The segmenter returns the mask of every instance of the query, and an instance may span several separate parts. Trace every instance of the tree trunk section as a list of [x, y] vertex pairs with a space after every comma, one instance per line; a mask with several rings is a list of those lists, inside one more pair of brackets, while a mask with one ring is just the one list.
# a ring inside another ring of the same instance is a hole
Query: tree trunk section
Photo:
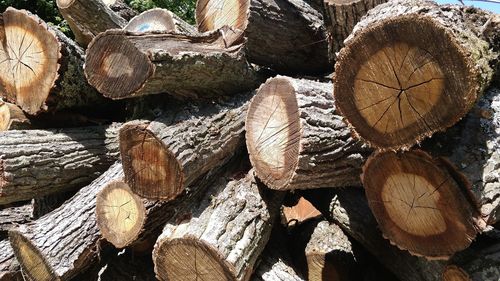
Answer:
[[227, 162], [244, 142], [244, 121], [251, 93], [236, 96], [226, 101], [222, 101], [209, 105], [205, 103], [193, 104], [178, 108], [151, 122], [134, 121], [126, 124], [120, 129], [120, 148], [124, 169], [126, 182], [135, 193], [148, 199], [169, 201], [175, 198], [185, 190], [188, 186], [205, 173]]
[[[498, 59], [500, 52], [500, 21], [494, 21], [496, 15], [478, 9], [461, 6], [440, 6], [431, 1], [411, 0], [398, 0], [380, 5], [371, 10], [356, 26], [337, 59], [334, 78], [334, 90], [336, 105], [357, 135], [374, 147], [384, 150], [406, 150], [438, 131], [442, 131], [453, 125], [466, 115], [491, 82], [500, 65]], [[487, 25], [496, 25], [491, 33], [483, 32]]]
[[57, 193], [73, 190], [89, 183], [96, 178], [119, 158], [118, 137], [118, 130], [121, 124], [113, 124], [109, 126], [77, 128], [73, 129], [51, 130], [8, 131], [3, 133], [0, 139], [0, 165], [1, 169], [0, 186], [0, 205], [12, 202], [27, 200]]
[[330, 56], [333, 61], [336, 57], [336, 53], [339, 52], [344, 45], [344, 41], [351, 33], [354, 27], [369, 10], [380, 4], [387, 2], [387, 0], [324, 0], [325, 12], [325, 23], [328, 33], [328, 38], [330, 50]]
[[126, 20], [116, 13], [104, 2], [100, 0], [57, 0], [57, 5], [62, 16], [66, 19], [75, 35], [79, 44], [85, 47], [96, 35], [109, 29], [121, 29], [127, 24], [127, 20]]
[[22, 281], [23, 279], [20, 266], [16, 259], [12, 248], [8, 240], [2, 240], [0, 243], [0, 281]]
[[49, 26], [36, 16], [31, 14], [27, 11], [8, 8], [2, 15], [0, 38], [3, 44], [0, 50], [0, 83], [1, 95], [5, 100], [16, 104], [29, 114], [34, 115], [42, 111], [54, 111], [66, 108], [103, 106], [107, 103], [86, 81], [83, 70], [84, 58], [83, 50], [61, 32]]
[[125, 30], [133, 32], [149, 32], [153, 31], [160, 32], [164, 31], [167, 32], [172, 32], [190, 34], [195, 34], [198, 32], [195, 28], [184, 21], [176, 15], [167, 9], [156, 8], [154, 9], [150, 9], [131, 19], [129, 23], [124, 27]]
[[224, 28], [213, 32], [204, 34], [158, 33], [145, 33], [111, 30], [101, 34], [94, 39], [87, 49], [87, 57], [85, 70], [89, 83], [105, 96], [114, 99], [120, 99], [152, 94], [168, 93], [174, 96], [184, 98], [208, 98], [220, 95], [232, 95], [236, 93], [252, 90], [258, 86], [263, 77], [246, 60], [243, 50], [244, 39], [241, 32]]
[[344, 124], [340, 115], [334, 104], [332, 93], [332, 84], [280, 76], [270, 79], [260, 87], [249, 108], [246, 124], [246, 142], [252, 164], [258, 176], [268, 187], [279, 190], [308, 189], [326, 187], [340, 187], [360, 184], [359, 177], [365, 157], [369, 150], [356, 140], [352, 138], [349, 128]]
[[28, 129], [31, 127], [31, 123], [26, 115], [19, 106], [6, 102], [0, 101], [0, 131], [15, 130]]
[[332, 64], [328, 57], [328, 44], [324, 24], [322, 7], [312, 1], [294, 0], [290, 1], [280, 0], [273, 1], [267, 0], [198, 0], [196, 10], [196, 21], [200, 32], [213, 31], [218, 29], [225, 25], [244, 31], [245, 35], [248, 39], [246, 46], [246, 53], [249, 60], [253, 63], [271, 68], [281, 73], [296, 74], [320, 74], [330, 72], [332, 68]]
[[167, 223], [155, 246], [153, 253], [153, 259], [157, 278], [161, 280], [176, 280], [202, 278], [206, 280], [249, 280], [254, 267], [270, 236], [272, 225], [277, 217], [281, 203], [284, 194], [260, 189], [251, 172], [242, 178], [238, 179], [220, 179], [202, 201], [187, 209], [179, 212], [176, 218]]
[[395, 245], [414, 254], [436, 259], [447, 259], [455, 253], [468, 247], [474, 239], [480, 228], [480, 221], [479, 214], [468, 200], [466, 192], [448, 171], [448, 167], [421, 150], [415, 150], [402, 153], [387, 152], [377, 153], [369, 158], [363, 169], [362, 181], [370, 207], [384, 234]]
[[121, 164], [117, 163], [111, 167], [107, 172], [90, 184], [82, 189], [71, 199], [58, 209], [32, 223], [26, 224], [15, 230], [9, 232], [10, 240], [16, 256], [21, 264], [24, 273], [34, 280], [69, 280], [91, 266], [97, 260], [100, 250], [101, 235], [97, 226], [95, 215], [95, 205], [97, 193], [110, 182], [124, 177]]

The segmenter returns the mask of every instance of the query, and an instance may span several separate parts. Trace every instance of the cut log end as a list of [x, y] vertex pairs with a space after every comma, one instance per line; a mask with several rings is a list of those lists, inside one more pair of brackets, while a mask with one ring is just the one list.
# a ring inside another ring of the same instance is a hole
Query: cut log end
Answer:
[[208, 246], [197, 240], [185, 239], [173, 239], [175, 240], [165, 241], [155, 250], [154, 255], [155, 271], [159, 280], [176, 280], [180, 281], [199, 280], [215, 280], [226, 281], [235, 280], [227, 266], [221, 260], [216, 252]]
[[176, 31], [176, 26], [174, 20], [170, 11], [163, 9], [158, 8], [146, 11], [130, 20], [130, 21], [124, 29], [128, 31], [137, 32], [164, 31]]
[[198, 0], [196, 8], [196, 20], [199, 32], [205, 32], [215, 30], [227, 26], [234, 28], [234, 29], [245, 30], [248, 23], [248, 12], [250, 4], [250, 0]]
[[430, 18], [411, 15], [383, 21], [361, 32], [340, 52], [336, 66], [335, 83], [335, 102], [357, 134], [373, 146], [383, 149], [406, 149], [419, 142], [425, 137], [451, 126], [464, 116], [477, 98], [478, 81], [468, 57], [461, 47], [440, 24]]
[[280, 189], [285, 187], [291, 179], [298, 163], [298, 159], [300, 146], [299, 140], [300, 136], [300, 121], [297, 101], [294, 94], [295, 90], [288, 80], [281, 78], [269, 79], [260, 89], [259, 89], [250, 106], [247, 117], [246, 128], [247, 147], [248, 147], [250, 158], [259, 178], [270, 187], [276, 189]]
[[159, 140], [143, 125], [126, 125], [120, 131], [120, 147], [125, 175], [125, 180], [136, 194], [146, 198], [158, 200], [170, 200], [182, 193], [184, 180], [182, 170], [178, 161], [163, 143]]
[[135, 240], [140, 233], [145, 220], [146, 212], [142, 199], [133, 193], [127, 184], [121, 181], [116, 181], [109, 184], [98, 194], [96, 204], [96, 213], [98, 226], [104, 238], [118, 248], [122, 248], [128, 245]]
[[339, 280], [345, 280], [341, 277], [343, 277], [338, 271], [335, 264], [328, 261], [328, 255], [320, 254], [313, 254], [307, 256], [308, 274], [308, 280], [330, 280], [334, 281]]
[[3, 87], [2, 95], [8, 100], [19, 105], [22, 109], [30, 114], [35, 114], [45, 107], [45, 102], [54, 84], [58, 77], [60, 50], [61, 46], [56, 37], [48, 28], [48, 26], [36, 17], [23, 10], [18, 10], [9, 7], [3, 14], [3, 26], [2, 47], [0, 47], [0, 82]]
[[24, 113], [21, 108], [16, 105], [0, 101], [0, 131], [5, 131], [13, 129], [18, 129], [22, 128], [29, 127], [30, 121]]
[[460, 268], [456, 266], [450, 265], [452, 266], [447, 266], [447, 268], [443, 271], [442, 280], [445, 281], [471, 281], [470, 277], [469, 276], [465, 271]]
[[105, 96], [114, 99], [120, 99], [126, 97], [131, 97], [136, 92], [141, 89], [146, 81], [154, 72], [154, 68], [147, 55], [139, 51], [125, 36], [125, 31], [112, 30], [99, 34], [89, 45], [86, 54], [86, 61], [85, 74], [90, 84], [94, 86], [97, 90]]
[[[57, 3], [58, 8], [63, 9], [65, 9], [71, 6], [75, 1], [76, 0], [56, 0], [56, 5]], [[104, 0], [103, 2], [105, 2]]]
[[60, 280], [53, 272], [53, 271], [46, 261], [44, 257], [34, 245], [19, 232], [15, 230], [9, 231], [10, 241], [17, 258], [23, 270], [23, 273], [27, 274], [32, 280], [49, 281]]
[[401, 154], [391, 153], [379, 153], [369, 159], [365, 166], [362, 178], [369, 204], [385, 236], [402, 249], [407, 250], [414, 254], [436, 259], [445, 258], [469, 246], [477, 232], [474, 219], [477, 215], [473, 208], [468, 202], [458, 184], [445, 168], [436, 164], [430, 156], [420, 150]]

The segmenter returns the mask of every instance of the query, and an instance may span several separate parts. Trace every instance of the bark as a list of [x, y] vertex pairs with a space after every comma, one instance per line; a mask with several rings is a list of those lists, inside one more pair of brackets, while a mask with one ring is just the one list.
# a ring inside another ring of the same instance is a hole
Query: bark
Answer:
[[216, 30], [225, 24], [244, 31], [248, 41], [245, 48], [249, 61], [256, 64], [268, 67], [282, 73], [307, 74], [320, 74], [332, 71], [332, 64], [328, 58], [328, 45], [324, 24], [322, 7], [314, 1], [295, 0], [291, 1], [278, 0], [274, 1], [268, 0], [201, 0], [197, 2], [196, 17], [198, 27], [201, 32]]
[[151, 122], [132, 121], [123, 126], [120, 131], [120, 148], [124, 169], [126, 182], [135, 193], [143, 197], [156, 200], [172, 200], [180, 194], [195, 180], [208, 171], [226, 163], [243, 143], [244, 139], [244, 120], [251, 93], [239, 95], [225, 101], [213, 102], [210, 106], [205, 103], [191, 104], [178, 108]]
[[98, 192], [109, 182], [123, 177], [122, 164], [116, 163], [107, 172], [87, 186], [83, 188], [73, 197], [62, 206], [49, 214], [31, 223], [23, 225], [16, 230], [9, 232], [10, 240], [16, 256], [20, 263], [24, 273], [34, 280], [69, 280], [96, 262], [100, 251], [100, 242], [101, 238], [95, 217], [95, 199]]
[[350, 129], [343, 123], [332, 97], [332, 84], [290, 78], [282, 76], [270, 79], [259, 89], [249, 108], [246, 125], [246, 140], [251, 162], [254, 167], [259, 178], [271, 188], [280, 190], [303, 189], [326, 187], [340, 187], [354, 185], [359, 185], [359, 175], [361, 171], [361, 167], [369, 150], [358, 141], [351, 137]]
[[133, 32], [137, 32], [166, 31], [189, 34], [195, 34], [198, 32], [195, 28], [184, 21], [176, 15], [167, 9], [155, 8], [156, 9], [151, 9], [144, 12], [130, 20], [130, 21], [124, 28], [125, 30]]
[[27, 129], [31, 127], [31, 123], [26, 115], [19, 106], [9, 103], [0, 101], [0, 131]]
[[0, 142], [0, 165], [1, 169], [0, 186], [0, 204], [25, 200], [73, 190], [91, 182], [107, 169], [118, 157], [118, 130], [120, 125], [116, 123], [108, 126], [88, 127], [71, 129], [51, 130], [8, 131], [3, 133]]
[[[3, 46], [0, 50], [0, 57], [3, 62], [0, 66], [0, 85], [2, 96], [5, 100], [19, 105], [26, 113], [34, 115], [42, 111], [53, 111], [68, 108], [79, 108], [103, 106], [107, 103], [87, 82], [83, 73], [84, 55], [83, 50], [61, 32], [49, 26], [36, 16], [31, 14], [27, 11], [8, 8], [3, 14], [0, 36]], [[32, 42], [42, 42], [36, 45]], [[20, 25], [24, 28], [16, 28]]]
[[2, 240], [0, 243], [0, 281], [22, 281], [23, 279], [20, 268], [19, 264], [16, 259], [12, 248], [8, 240]]
[[114, 3], [110, 3], [109, 6], [116, 14], [128, 21], [130, 20], [138, 14], [137, 11], [136, 11], [126, 4], [124, 0], [116, 0], [111, 2], [113, 2]]
[[57, 5], [62, 16], [66, 19], [75, 35], [79, 44], [85, 47], [96, 35], [109, 29], [121, 29], [127, 24], [127, 20], [126, 20], [116, 13], [107, 5], [102, 0], [57, 0]]
[[4, 239], [7, 235], [7, 232], [21, 224], [23, 224], [31, 221], [32, 219], [33, 206], [29, 203], [27, 203], [19, 206], [7, 207], [0, 210], [0, 239]]
[[64, 202], [72, 197], [76, 192], [74, 191], [70, 191], [65, 193], [57, 194], [53, 194], [46, 196], [35, 198], [33, 199], [31, 204], [32, 206], [32, 210], [31, 217], [35, 220], [41, 217], [46, 214], [47, 214], [61, 206]]
[[500, 21], [496, 15], [478, 9], [461, 6], [440, 6], [433, 2], [417, 0], [394, 0], [374, 8], [357, 24], [352, 34], [347, 40], [337, 59], [334, 78], [335, 83], [334, 90], [337, 105], [356, 134], [372, 146], [384, 150], [406, 150], [437, 132], [446, 130], [464, 117], [493, 80], [494, 73], [499, 70], [500, 38]]
[[446, 132], [438, 135], [423, 144], [424, 148], [436, 156], [441, 156], [452, 164], [451, 170], [459, 175], [459, 180], [470, 193], [473, 203], [479, 210], [484, 221], [488, 224], [492, 225], [500, 221], [500, 120], [500, 90], [492, 88], [481, 98], [473, 109], [464, 120]]
[[238, 179], [220, 179], [203, 199], [190, 208], [179, 212], [177, 216], [166, 224], [163, 232], [158, 239], [153, 252], [156, 276], [161, 280], [177, 280], [181, 277], [192, 275], [192, 279], [200, 277], [210, 280], [249, 280], [258, 257], [263, 250], [270, 236], [272, 225], [277, 217], [284, 194], [260, 189], [251, 172], [242, 178]]
[[120, 99], [152, 94], [167, 93], [176, 97], [207, 98], [222, 95], [232, 95], [239, 92], [253, 90], [262, 80], [262, 75], [247, 62], [243, 50], [244, 39], [240, 31], [234, 31], [228, 28], [224, 28], [213, 32], [201, 34], [186, 34], [167, 32], [153, 32], [145, 33], [111, 30], [101, 34], [94, 39], [87, 49], [87, 57], [85, 70], [89, 83], [105, 96], [114, 99]]
[[354, 27], [369, 10], [380, 4], [387, 2], [387, 0], [324, 0], [325, 12], [325, 23], [328, 33], [328, 38], [330, 50], [330, 57], [334, 60], [337, 52], [339, 52], [344, 45], [344, 41], [351, 33]]

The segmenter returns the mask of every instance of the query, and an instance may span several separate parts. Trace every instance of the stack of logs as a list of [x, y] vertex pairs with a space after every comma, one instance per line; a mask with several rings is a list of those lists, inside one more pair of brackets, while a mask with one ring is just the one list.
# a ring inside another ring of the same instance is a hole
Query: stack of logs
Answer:
[[138, 15], [121, 0], [57, 0], [58, 9], [73, 31], [73, 40], [28, 11], [9, 8], [0, 15], [0, 130], [0, 275], [0, 280], [187, 280], [284, 281], [317, 280], [483, 281], [500, 280], [500, 88], [500, 15], [465, 6], [442, 6], [423, 0], [197, 0], [195, 26], [190, 25], [169, 11], [155, 8]]

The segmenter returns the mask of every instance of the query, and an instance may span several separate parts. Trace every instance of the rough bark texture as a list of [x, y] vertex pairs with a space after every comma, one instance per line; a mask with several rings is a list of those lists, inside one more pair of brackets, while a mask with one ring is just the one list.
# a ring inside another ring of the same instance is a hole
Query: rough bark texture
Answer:
[[12, 248], [8, 240], [2, 240], [0, 243], [0, 281], [22, 281], [23, 279], [21, 274], [21, 270], [19, 264], [16, 259]]
[[119, 123], [108, 126], [55, 130], [8, 131], [3, 133], [0, 139], [0, 204], [31, 199], [55, 193], [59, 193], [80, 187], [95, 179], [118, 159], [118, 135]]
[[0, 101], [0, 131], [28, 129], [31, 127], [31, 123], [26, 115], [19, 106], [11, 103]]
[[387, 2], [387, 0], [324, 0], [325, 10], [325, 24], [328, 32], [328, 36], [330, 51], [330, 57], [334, 59], [336, 57], [336, 53], [344, 46], [344, 41], [351, 33], [354, 27], [369, 10], [380, 4]]
[[210, 106], [204, 103], [187, 105], [180, 108], [175, 108], [166, 115], [151, 122], [131, 122], [124, 125], [120, 131], [120, 147], [126, 181], [135, 193], [146, 198], [168, 200], [173, 199], [195, 180], [208, 171], [227, 162], [244, 142], [244, 120], [250, 98], [253, 93], [245, 93], [225, 101], [213, 102]]
[[93, 264], [99, 255], [101, 238], [95, 217], [95, 199], [98, 192], [109, 182], [123, 177], [122, 165], [116, 162], [107, 172], [87, 186], [83, 188], [71, 199], [58, 209], [32, 223], [26, 224], [9, 233], [11, 244], [25, 274], [35, 280], [69, 280]]
[[[283, 73], [319, 74], [331, 71], [332, 65], [328, 58], [328, 45], [321, 6], [313, 1], [294, 0], [290, 1], [280, 0], [275, 1], [265, 0], [228, 1], [214, 0], [201, 0], [197, 1], [196, 16], [198, 27], [201, 32], [218, 29], [225, 24], [245, 31], [245, 35], [248, 39], [246, 46], [246, 52], [250, 62], [266, 66]], [[221, 4], [238, 6], [238, 11], [233, 10], [220, 12], [215, 11]]]
[[272, 224], [277, 217], [282, 198], [284, 194], [260, 189], [251, 170], [245, 177], [238, 179], [221, 179], [212, 188], [205, 198], [190, 208], [179, 213], [176, 218], [167, 223], [155, 246], [153, 257], [157, 277], [161, 280], [176, 280], [180, 277], [189, 276], [196, 278], [203, 275], [208, 280], [249, 280], [251, 274], [259, 255], [263, 251], [271, 233]]
[[21, 224], [23, 224], [31, 221], [32, 219], [33, 206], [29, 203], [20, 206], [10, 207], [4, 208], [0, 210], [0, 239], [7, 237], [7, 233], [9, 230], [14, 228]]
[[179, 17], [167, 9], [155, 8], [156, 9], [151, 9], [144, 12], [130, 20], [130, 21], [124, 28], [125, 30], [135, 32], [167, 31], [179, 33], [191, 34], [195, 34], [198, 32], [195, 28], [184, 21]]
[[167, 93], [178, 97], [205, 98], [221, 95], [232, 95], [239, 92], [253, 90], [264, 78], [246, 60], [243, 50], [244, 39], [241, 32], [225, 28], [209, 33], [188, 35], [179, 33], [152, 32], [144, 33], [111, 30], [101, 34], [94, 39], [87, 50], [87, 57], [85, 70], [89, 83], [105, 96], [114, 99], [120, 99], [152, 94]]
[[465, 119], [446, 132], [438, 135], [428, 141], [423, 143], [423, 147], [437, 156], [441, 156], [451, 162], [460, 176], [465, 187], [471, 191], [472, 200], [480, 211], [485, 222], [492, 225], [500, 221], [500, 90], [493, 88], [485, 93]]
[[116, 13], [110, 7], [100, 0], [57, 0], [57, 3], [59, 10], [63, 16], [68, 22], [77, 39], [78, 43], [83, 46], [87, 46], [92, 39], [100, 33], [110, 29], [121, 29], [127, 24], [126, 20]]
[[126, 20], [130, 20], [138, 14], [137, 11], [136, 11], [126, 4], [124, 0], [117, 0], [113, 3], [108, 6], [118, 15]]
[[258, 176], [270, 188], [282, 190], [289, 189], [305, 189], [325, 187], [340, 187], [360, 184], [359, 178], [361, 168], [370, 150], [352, 137], [349, 128], [343, 123], [342, 118], [335, 106], [332, 94], [332, 84], [279, 76], [270, 79], [260, 87], [249, 108], [246, 125], [246, 137], [250, 158]]
[[334, 76], [336, 104], [357, 135], [375, 147], [385, 150], [396, 149], [407, 149], [436, 132], [442, 131], [458, 122], [468, 112], [492, 81], [494, 74], [500, 66], [498, 58], [499, 54], [500, 24], [498, 16], [478, 9], [461, 6], [439, 6], [433, 2], [417, 0], [395, 0], [378, 6], [370, 11], [356, 26], [337, 59]]

